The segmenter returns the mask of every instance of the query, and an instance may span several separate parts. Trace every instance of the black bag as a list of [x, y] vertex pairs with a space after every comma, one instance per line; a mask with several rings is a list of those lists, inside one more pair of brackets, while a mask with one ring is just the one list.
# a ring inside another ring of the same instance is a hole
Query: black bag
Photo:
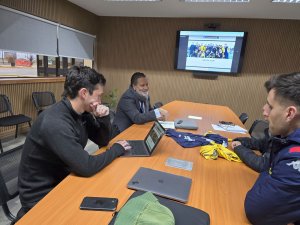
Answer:
[[[188, 206], [172, 200], [168, 199], [155, 195], [155, 196], [161, 204], [165, 206], [171, 210], [175, 219], [175, 225], [209, 225], [210, 223], [210, 219], [209, 215], [205, 212], [199, 209]], [[135, 191], [130, 197], [128, 200], [132, 198], [136, 197], [145, 193], [144, 191]], [[116, 212], [113, 217], [114, 218], [110, 221], [109, 225], [114, 225], [115, 220], [117, 216], [118, 212]]]

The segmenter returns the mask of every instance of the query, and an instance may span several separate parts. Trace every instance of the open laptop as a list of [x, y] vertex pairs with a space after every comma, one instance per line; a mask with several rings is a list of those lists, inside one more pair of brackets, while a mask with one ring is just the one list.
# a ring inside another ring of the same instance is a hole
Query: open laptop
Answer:
[[188, 201], [189, 194], [191, 186], [192, 180], [189, 178], [168, 173], [147, 168], [141, 167], [132, 178], [126, 186], [130, 189], [145, 191], [149, 191], [157, 195], [179, 201], [185, 203]]
[[123, 157], [128, 157], [147, 156], [151, 156], [151, 155], [162, 137], [165, 133], [165, 130], [159, 122], [154, 122], [154, 123], [144, 140], [128, 140], [128, 142], [131, 146], [132, 148], [124, 153]]
[[176, 119], [174, 122], [175, 128], [178, 129], [178, 128], [181, 129], [196, 130], [198, 129], [198, 125], [196, 120], [192, 119], [185, 118], [183, 119]]

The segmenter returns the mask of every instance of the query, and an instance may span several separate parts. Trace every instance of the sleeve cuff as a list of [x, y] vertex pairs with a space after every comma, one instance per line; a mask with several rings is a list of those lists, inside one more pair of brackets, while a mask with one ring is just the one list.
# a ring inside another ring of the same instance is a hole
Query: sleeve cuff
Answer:
[[115, 151], [117, 154], [117, 156], [120, 156], [124, 154], [125, 150], [122, 145], [118, 144], [119, 143], [114, 143], [110, 149], [111, 150]]
[[159, 109], [154, 109], [155, 114], [156, 118], [160, 118], [161, 117], [161, 113], [160, 113]]

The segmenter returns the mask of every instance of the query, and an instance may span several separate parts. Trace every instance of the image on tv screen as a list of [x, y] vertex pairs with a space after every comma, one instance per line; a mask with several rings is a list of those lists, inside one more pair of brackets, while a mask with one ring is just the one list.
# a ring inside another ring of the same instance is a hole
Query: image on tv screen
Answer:
[[240, 72], [241, 66], [241, 62], [243, 57], [247, 33], [245, 32], [234, 32], [212, 31], [178, 31], [177, 37], [176, 56], [176, 69], [183, 70], [207, 72], [234, 73]]

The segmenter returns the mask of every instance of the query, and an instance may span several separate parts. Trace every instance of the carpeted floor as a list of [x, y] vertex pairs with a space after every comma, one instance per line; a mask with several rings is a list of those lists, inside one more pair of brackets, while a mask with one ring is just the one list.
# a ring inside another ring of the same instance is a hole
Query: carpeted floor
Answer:
[[[14, 148], [21, 147], [24, 143], [26, 138], [26, 134], [20, 134], [16, 139], [12, 138], [4, 139], [6, 140], [2, 140], [1, 139], [4, 152], [6, 152]], [[16, 215], [21, 206], [20, 202], [19, 197], [16, 197], [8, 202], [8, 206], [13, 215]], [[91, 154], [98, 150], [98, 146], [92, 142], [90, 141], [89, 140], [85, 149], [87, 151]], [[2, 207], [0, 207], [0, 225], [8, 225], [11, 223], [10, 222], [5, 215], [3, 211]]]

